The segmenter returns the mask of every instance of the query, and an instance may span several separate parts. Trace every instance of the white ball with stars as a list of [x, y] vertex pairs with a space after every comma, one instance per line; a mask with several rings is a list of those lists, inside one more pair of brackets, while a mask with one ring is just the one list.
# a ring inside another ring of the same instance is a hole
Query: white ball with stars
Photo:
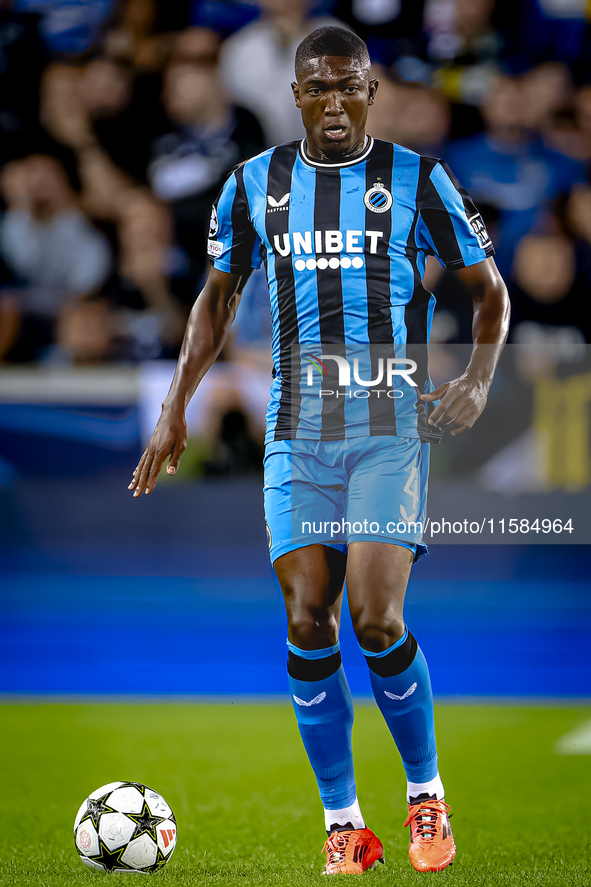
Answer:
[[176, 820], [171, 808], [161, 795], [141, 783], [129, 782], [113, 782], [102, 786], [90, 794], [80, 807], [74, 821], [74, 836], [76, 849], [82, 862], [93, 870], [136, 873], [157, 871], [169, 861], [176, 846], [177, 832]]

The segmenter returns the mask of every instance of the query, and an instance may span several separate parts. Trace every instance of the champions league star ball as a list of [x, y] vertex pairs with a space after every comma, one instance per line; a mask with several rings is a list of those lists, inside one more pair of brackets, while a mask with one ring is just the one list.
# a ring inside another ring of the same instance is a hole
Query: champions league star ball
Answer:
[[99, 871], [147, 873], [157, 871], [169, 861], [176, 846], [177, 828], [175, 817], [170, 807], [161, 795], [143, 784], [132, 782], [114, 782], [102, 786], [90, 794], [80, 807], [74, 823], [74, 836], [76, 848], [81, 860], [88, 868]]

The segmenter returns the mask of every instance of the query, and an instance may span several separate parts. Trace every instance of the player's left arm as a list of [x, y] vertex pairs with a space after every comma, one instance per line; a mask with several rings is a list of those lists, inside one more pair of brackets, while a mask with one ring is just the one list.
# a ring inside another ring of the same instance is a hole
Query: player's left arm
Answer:
[[472, 325], [473, 347], [472, 355], [466, 371], [458, 378], [442, 384], [432, 392], [420, 396], [426, 402], [440, 401], [429, 417], [429, 423], [441, 428], [453, 429], [451, 435], [458, 435], [471, 428], [485, 408], [495, 370], [508, 334], [510, 311], [510, 305], [507, 289], [493, 259], [489, 257], [483, 261], [455, 271], [465, 286], [473, 293], [473, 321]]

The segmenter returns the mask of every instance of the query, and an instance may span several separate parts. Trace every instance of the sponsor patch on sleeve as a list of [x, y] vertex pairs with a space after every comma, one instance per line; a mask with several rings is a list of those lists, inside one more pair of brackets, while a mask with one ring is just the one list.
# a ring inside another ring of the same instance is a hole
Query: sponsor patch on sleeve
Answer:
[[482, 214], [478, 213], [468, 219], [470, 225], [479, 242], [479, 246], [484, 249], [492, 244], [491, 240], [481, 215]]
[[223, 243], [219, 241], [212, 240], [208, 240], [208, 245], [207, 249], [208, 255], [214, 258], [218, 258], [222, 254], [223, 248]]

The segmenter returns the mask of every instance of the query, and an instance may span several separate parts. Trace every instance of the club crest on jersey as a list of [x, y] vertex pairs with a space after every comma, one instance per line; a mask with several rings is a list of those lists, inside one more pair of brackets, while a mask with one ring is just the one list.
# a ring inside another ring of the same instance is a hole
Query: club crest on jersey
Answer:
[[287, 211], [289, 207], [288, 206], [290, 192], [286, 192], [278, 201], [272, 195], [267, 195], [267, 200], [268, 206], [267, 213], [281, 211]]
[[383, 184], [379, 183], [374, 183], [372, 187], [365, 192], [364, 199], [364, 204], [370, 211], [378, 213], [383, 213], [387, 211], [392, 207], [393, 200], [392, 194], [387, 190]]

